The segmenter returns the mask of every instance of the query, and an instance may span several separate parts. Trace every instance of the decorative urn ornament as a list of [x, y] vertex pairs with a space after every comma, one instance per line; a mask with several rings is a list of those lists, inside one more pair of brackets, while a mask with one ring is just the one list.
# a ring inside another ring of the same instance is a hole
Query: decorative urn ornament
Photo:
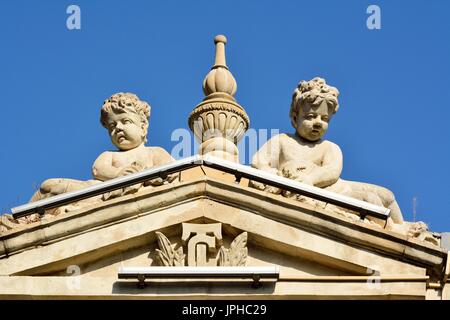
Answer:
[[189, 117], [188, 122], [190, 128], [194, 133], [196, 139], [200, 142], [199, 153], [203, 155], [206, 154], [237, 162], [239, 158], [237, 144], [248, 129], [250, 122], [249, 118], [243, 107], [239, 105], [234, 97], [237, 90], [237, 85], [236, 81], [226, 65], [225, 51], [226, 37], [222, 35], [218, 35], [214, 39], [216, 50], [215, 63], [203, 81], [203, 90], [205, 97], [203, 101], [195, 107]]

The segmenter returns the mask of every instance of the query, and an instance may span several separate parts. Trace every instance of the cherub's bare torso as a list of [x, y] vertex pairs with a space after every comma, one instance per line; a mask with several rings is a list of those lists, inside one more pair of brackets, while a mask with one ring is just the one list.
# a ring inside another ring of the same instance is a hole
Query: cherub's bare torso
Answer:
[[145, 149], [141, 150], [134, 149], [126, 151], [118, 152], [107, 152], [111, 158], [111, 165], [115, 168], [124, 168], [132, 165], [133, 162], [138, 162], [148, 167], [152, 167], [154, 164], [152, 147], [146, 147]]
[[325, 155], [329, 152], [332, 147], [330, 143], [327, 141], [322, 140], [317, 142], [307, 142], [301, 139], [296, 135], [286, 134], [279, 135], [280, 142], [279, 165], [281, 167], [294, 163], [298, 163], [299, 166], [306, 166], [305, 170], [311, 171], [315, 167], [319, 167], [323, 164]]
[[252, 165], [257, 168], [263, 170], [301, 182], [323, 188], [342, 194], [382, 206], [388, 207], [392, 209], [392, 216], [395, 222], [403, 222], [400, 210], [391, 192], [383, 187], [365, 183], [344, 180], [340, 178], [342, 171], [343, 160], [340, 148], [335, 144], [326, 140], [310, 141], [306, 141], [296, 135], [288, 134], [280, 134], [267, 142], [257, 153], [253, 159]]
[[256, 154], [253, 159], [252, 164], [256, 168], [294, 179], [298, 181], [321, 187], [328, 187], [338, 180], [342, 170], [342, 155], [339, 147], [330, 141], [322, 140], [313, 142], [307, 141], [293, 134], [280, 134], [267, 142]]
[[103, 181], [115, 178], [124, 175], [125, 171], [123, 170], [129, 170], [128, 173], [141, 171], [145, 169], [164, 164], [172, 161], [172, 159], [168, 153], [163, 149], [158, 147], [145, 147], [144, 145], [127, 151], [108, 151], [103, 153], [98, 157], [93, 166], [93, 175], [95, 179]]

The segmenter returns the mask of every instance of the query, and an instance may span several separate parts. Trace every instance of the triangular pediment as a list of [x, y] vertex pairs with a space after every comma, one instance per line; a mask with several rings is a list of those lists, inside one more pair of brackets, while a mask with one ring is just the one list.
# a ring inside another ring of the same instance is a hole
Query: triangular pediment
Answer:
[[[250, 267], [253, 266], [279, 266], [284, 274], [303, 276], [330, 276], [361, 275], [354, 272], [346, 271], [323, 264], [318, 263], [307, 258], [292, 254], [288, 254], [253, 243], [254, 235], [247, 233], [249, 242], [246, 246], [248, 253], [245, 265]], [[124, 267], [134, 267], [163, 266], [158, 259], [157, 250], [161, 249], [156, 239], [151, 243], [135, 248], [123, 250], [119, 250], [108, 256], [93, 261], [89, 261], [79, 266], [82, 273], [91, 276], [103, 276], [105, 275], [116, 276], [119, 268]], [[183, 247], [184, 252], [187, 256], [187, 245], [183, 245], [180, 232], [181, 226], [177, 225], [166, 228], [162, 230], [167, 237], [174, 249]], [[223, 247], [228, 248], [236, 236], [245, 232], [229, 226], [223, 226]], [[208, 219], [201, 218], [188, 221], [192, 224], [205, 225], [217, 224], [219, 222]], [[58, 272], [53, 272], [47, 275], [53, 275], [62, 276], [67, 275], [67, 270], [65, 269]], [[218, 250], [208, 254], [211, 262], [218, 254]], [[273, 247], [277, 246], [274, 242]]]
[[[365, 247], [356, 241], [371, 240], [377, 232], [383, 236], [383, 230], [373, 230], [366, 226], [348, 222], [339, 217], [331, 217], [327, 214], [314, 211], [306, 206], [287, 199], [279, 199], [251, 189], [207, 177], [139, 195], [120, 198], [108, 203], [51, 220], [33, 230], [28, 230], [28, 234], [34, 236], [55, 234], [65, 226], [65, 232], [62, 236], [20, 253], [22, 266], [13, 263], [14, 269], [10, 264], [1, 269], [13, 274], [53, 272], [75, 262], [83, 264], [113, 255], [116, 250], [125, 251], [140, 247], [147, 247], [155, 242], [155, 232], [167, 230], [169, 236], [181, 232], [181, 223], [199, 220], [219, 222], [223, 224], [224, 233], [232, 234], [238, 230], [249, 233], [249, 244], [286, 255], [338, 268], [345, 272], [353, 272], [357, 274], [367, 274], [367, 268], [374, 267], [379, 256], [365, 257], [359, 261], [355, 251], [370, 251], [370, 246]], [[327, 235], [327, 222], [333, 229]], [[7, 260], [14, 260], [19, 258], [14, 254]], [[366, 239], [359, 237], [358, 232], [365, 235]], [[380, 241], [393, 241], [382, 237]], [[34, 255], [44, 257], [37, 260]]]
[[310, 278], [326, 282], [332, 279], [365, 279], [375, 274], [395, 279], [405, 277], [424, 284], [427, 270], [440, 268], [445, 253], [426, 244], [420, 244], [357, 221], [351, 221], [292, 200], [279, 197], [247, 187], [244, 181], [237, 185], [232, 178], [203, 175], [194, 179], [119, 198], [74, 212], [68, 213], [47, 221], [41, 221], [38, 225], [3, 236], [3, 242], [10, 246], [8, 256], [0, 260], [0, 269], [3, 276], [39, 276], [44, 279], [69, 275], [78, 269], [82, 277], [97, 278], [106, 277], [117, 286], [117, 269], [124, 266], [145, 267], [156, 265], [155, 253], [158, 248], [157, 232], [164, 233], [176, 249], [181, 246], [182, 223], [207, 224], [221, 224], [224, 247], [228, 247], [237, 236], [244, 232], [248, 235], [247, 245], [248, 249], [247, 266], [264, 266], [275, 265], [280, 267], [280, 275], [289, 281], [305, 281]]
[[[159, 265], [155, 255], [156, 249], [159, 249], [156, 233], [159, 232], [167, 236], [175, 249], [183, 245], [181, 240], [183, 223], [202, 225], [221, 224], [224, 247], [228, 248], [236, 236], [245, 232], [248, 236], [248, 249], [247, 266], [279, 265], [286, 272], [304, 275], [370, 275], [369, 266], [347, 261], [329, 252], [319, 252], [307, 247], [306, 242], [314, 243], [318, 239], [308, 239], [308, 234], [304, 232], [244, 210], [237, 209], [210, 199], [198, 199], [179, 206], [171, 207], [172, 219], [166, 219], [167, 212], [163, 211], [150, 215], [146, 215], [113, 224], [71, 237], [12, 256], [8, 259], [15, 260], [20, 257], [21, 266], [15, 265], [16, 269], [10, 269], [11, 274], [18, 275], [62, 276], [66, 274], [69, 267], [76, 265], [85, 273], [101, 274], [106, 273], [111, 275], [116, 274], [119, 266], [154, 266]], [[219, 212], [228, 212], [229, 217], [221, 220]], [[280, 232], [272, 234], [277, 228]], [[305, 246], [301, 245], [304, 237]], [[43, 257], [53, 257], [48, 260]]]

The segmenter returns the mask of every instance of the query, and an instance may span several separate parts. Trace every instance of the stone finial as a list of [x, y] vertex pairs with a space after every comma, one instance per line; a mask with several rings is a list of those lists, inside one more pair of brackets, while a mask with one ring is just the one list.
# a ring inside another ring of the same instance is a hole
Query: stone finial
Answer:
[[227, 42], [226, 36], [219, 35], [214, 38], [214, 42], [216, 47], [215, 62], [211, 69], [203, 81], [203, 90], [205, 97], [203, 101], [195, 107], [190, 116], [188, 122], [191, 129], [196, 137], [201, 143], [199, 149], [199, 154], [207, 154], [233, 161], [238, 162], [238, 154], [237, 143], [243, 137], [249, 126], [249, 119], [244, 109], [237, 102], [234, 97], [237, 89], [237, 84], [235, 79], [226, 64], [225, 49], [225, 45]]
[[227, 42], [226, 36], [222, 35], [218, 35], [214, 38], [214, 42], [216, 46], [215, 64], [213, 68], [222, 67], [228, 69], [226, 65], [225, 49], [225, 45]]
[[229, 70], [226, 64], [225, 45], [227, 41], [226, 37], [222, 35], [217, 35], [214, 40], [216, 46], [216, 50], [215, 63], [210, 72], [208, 73], [203, 82], [203, 92], [207, 97], [212, 94], [233, 100], [237, 89], [237, 84], [235, 79], [232, 74]]

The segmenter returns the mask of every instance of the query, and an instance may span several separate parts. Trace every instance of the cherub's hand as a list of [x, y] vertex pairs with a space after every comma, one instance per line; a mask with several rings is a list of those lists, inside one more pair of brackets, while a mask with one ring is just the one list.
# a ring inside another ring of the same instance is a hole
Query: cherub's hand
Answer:
[[300, 179], [305, 175], [305, 171], [307, 170], [307, 166], [302, 164], [297, 164], [292, 162], [285, 165], [284, 165], [278, 173], [278, 175], [283, 176], [283, 177], [295, 180]]
[[[103, 200], [106, 200], [122, 196], [123, 195], [132, 194], [137, 192], [143, 185], [143, 183], [140, 183], [125, 187], [121, 189], [115, 190], [104, 194], [103, 196]], [[135, 161], [129, 166], [124, 168], [120, 171], [118, 176], [124, 176], [142, 171], [146, 168], [143, 164], [140, 163]]]
[[[140, 172], [146, 169], [145, 165], [135, 161], [130, 166], [125, 168], [120, 172], [120, 176], [124, 176], [135, 173]], [[127, 194], [131, 194], [136, 192], [142, 187], [143, 183], [133, 185], [129, 186], [122, 189], [122, 193], [123, 195]]]
[[147, 168], [145, 166], [145, 165], [135, 161], [129, 166], [124, 168], [120, 171], [118, 176], [124, 176], [142, 171]]
[[299, 166], [297, 167], [285, 167], [278, 173], [284, 177], [290, 179], [310, 185], [314, 185], [314, 183], [312, 179], [311, 178], [311, 174], [307, 171], [306, 170], [307, 168], [303, 166]]

